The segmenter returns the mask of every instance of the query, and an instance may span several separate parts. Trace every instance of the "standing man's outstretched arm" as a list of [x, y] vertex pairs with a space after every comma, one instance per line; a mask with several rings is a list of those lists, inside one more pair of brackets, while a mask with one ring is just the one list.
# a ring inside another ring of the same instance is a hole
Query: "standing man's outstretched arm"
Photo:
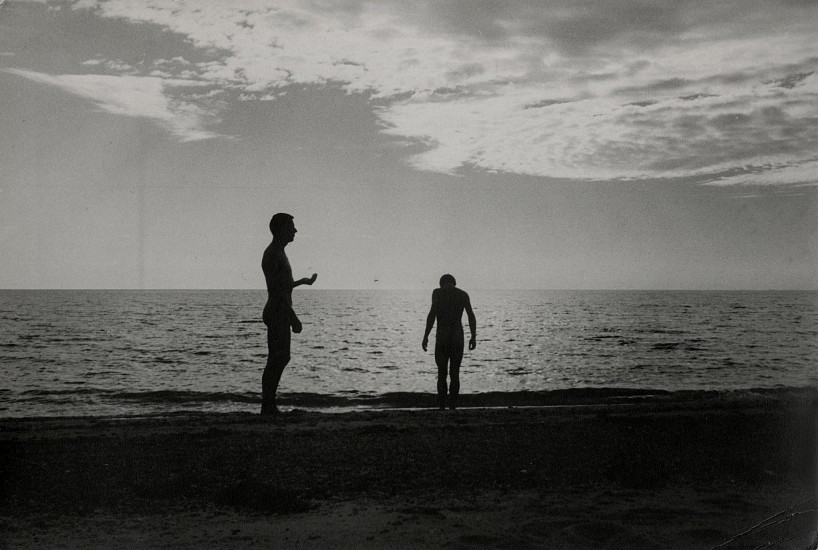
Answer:
[[[291, 328], [294, 333], [300, 333], [303, 327], [299, 319], [293, 310], [291, 317]], [[310, 278], [303, 278], [293, 282], [292, 287], [294, 288], [301, 285], [312, 285], [317, 278], [317, 274], [313, 274]]]
[[317, 278], [317, 274], [315, 272], [311, 277], [307, 278], [303, 278], [293, 282], [293, 288], [302, 285], [311, 285], [315, 282]]

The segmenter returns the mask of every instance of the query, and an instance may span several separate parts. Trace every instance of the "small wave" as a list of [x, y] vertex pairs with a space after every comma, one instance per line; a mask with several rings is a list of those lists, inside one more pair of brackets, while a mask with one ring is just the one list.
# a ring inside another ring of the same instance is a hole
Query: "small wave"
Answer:
[[657, 343], [652, 346], [652, 349], [657, 350], [674, 350], [678, 348], [681, 344], [680, 342], [665, 342], [663, 343]]
[[675, 329], [635, 329], [634, 332], [642, 333], [655, 334], [682, 334], [687, 331]]
[[226, 392], [205, 392], [170, 390], [160, 390], [145, 392], [111, 392], [107, 393], [107, 398], [148, 403], [214, 403], [227, 402], [254, 403], [260, 400], [260, 394], [253, 392], [240, 393]]
[[111, 393], [111, 390], [102, 390], [90, 388], [77, 388], [79, 389], [65, 390], [47, 390], [41, 389], [20, 391], [20, 395], [27, 396], [33, 396], [38, 397], [43, 396], [57, 396], [75, 394], [92, 394]]
[[173, 390], [162, 390], [141, 392], [137, 391], [107, 390], [95, 388], [75, 388], [77, 389], [33, 390], [20, 392], [21, 396], [29, 397], [58, 399], [63, 397], [78, 396], [86, 396], [90, 395], [109, 400], [137, 401], [144, 403], [181, 403], [204, 402], [254, 402], [261, 397], [252, 392], [243, 393], [225, 392], [204, 392]]
[[[495, 392], [464, 394], [460, 396], [461, 405], [465, 407], [532, 406], [567, 405], [574, 404], [605, 403], [644, 398], [661, 398], [674, 393], [666, 390], [654, 390], [607, 388], [576, 388], [562, 390]], [[437, 394], [414, 392], [389, 392], [375, 395], [331, 395], [308, 393], [285, 393], [280, 395], [280, 401], [285, 405], [317, 408], [326, 407], [391, 408], [422, 408], [436, 406]]]

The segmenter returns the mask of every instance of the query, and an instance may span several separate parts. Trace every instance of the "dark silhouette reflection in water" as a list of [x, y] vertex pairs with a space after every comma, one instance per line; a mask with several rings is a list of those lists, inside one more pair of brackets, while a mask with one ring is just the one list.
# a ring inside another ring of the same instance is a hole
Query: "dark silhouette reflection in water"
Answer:
[[303, 327], [292, 307], [292, 288], [303, 284], [312, 285], [317, 278], [317, 273], [308, 278], [303, 278], [297, 281], [293, 281], [292, 270], [284, 249], [293, 240], [297, 232], [291, 214], [279, 213], [273, 216], [269, 225], [273, 240], [264, 251], [262, 265], [268, 294], [268, 298], [263, 313], [263, 320], [267, 328], [268, 356], [262, 379], [262, 415], [270, 415], [279, 413], [276, 403], [276, 394], [283, 371], [290, 359], [291, 332], [300, 333]]
[[[440, 280], [440, 288], [435, 289], [432, 294], [432, 304], [427, 318], [425, 332], [422, 344], [423, 351], [427, 350], [428, 338], [433, 326], [437, 322], [435, 349], [435, 359], [438, 369], [437, 388], [439, 409], [445, 409], [448, 395], [448, 407], [453, 410], [457, 407], [457, 401], [460, 387], [459, 372], [464, 350], [464, 332], [462, 324], [462, 312], [466, 310], [471, 336], [469, 343], [469, 350], [474, 350], [476, 346], [476, 319], [471, 306], [469, 295], [463, 290], [456, 288], [456, 280], [451, 274], [444, 274]], [[447, 387], [447, 374], [451, 382]]]

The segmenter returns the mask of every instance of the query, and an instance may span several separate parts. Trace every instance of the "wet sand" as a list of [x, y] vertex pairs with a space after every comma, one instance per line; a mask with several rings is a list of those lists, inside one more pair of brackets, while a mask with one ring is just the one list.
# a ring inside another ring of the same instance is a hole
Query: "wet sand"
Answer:
[[633, 399], [567, 402], [551, 407], [464, 408], [457, 411], [393, 410], [324, 414], [296, 410], [272, 419], [249, 414], [191, 414], [156, 417], [0, 420], [0, 548], [249, 548], [685, 548], [785, 548], [804, 550], [818, 543], [816, 491], [816, 420], [818, 393], [814, 390], [776, 390], [759, 392], [677, 393]]

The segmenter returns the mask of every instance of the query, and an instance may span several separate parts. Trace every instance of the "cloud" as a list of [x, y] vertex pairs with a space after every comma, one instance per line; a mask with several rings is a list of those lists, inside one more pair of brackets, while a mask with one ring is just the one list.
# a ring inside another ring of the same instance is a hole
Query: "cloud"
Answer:
[[[593, 97], [570, 102], [536, 100], [539, 87], [517, 88], [490, 98], [472, 98], [442, 103], [408, 101], [384, 110], [380, 116], [389, 124], [386, 133], [415, 139], [431, 147], [411, 159], [418, 169], [452, 173], [465, 164], [480, 168], [559, 178], [624, 179], [703, 177], [711, 175], [722, 183], [794, 183], [816, 181], [818, 172], [795, 168], [816, 155], [815, 144], [818, 140], [818, 115], [812, 93], [800, 91], [792, 95], [772, 89], [773, 85], [751, 89], [744, 94], [704, 95], [697, 99], [673, 96], [629, 104], [612, 97]], [[766, 167], [760, 175], [726, 178], [721, 174], [735, 168]]]
[[806, 182], [806, 185], [818, 185], [818, 157], [795, 165], [773, 166], [764, 167], [756, 172], [750, 172], [711, 180], [708, 185], [718, 186], [739, 184], [748, 185], [777, 185], [800, 184]]
[[153, 120], [183, 141], [193, 141], [211, 138], [220, 135], [204, 128], [202, 124], [210, 115], [189, 102], [172, 100], [167, 91], [172, 88], [199, 86], [196, 82], [164, 79], [153, 77], [97, 75], [64, 75], [54, 76], [36, 72], [14, 69], [0, 69], [5, 72], [17, 75], [33, 81], [55, 87], [91, 101], [103, 111], [124, 116], [145, 118]]
[[[155, 78], [196, 78], [224, 88], [238, 89], [240, 99], [274, 99], [289, 85], [340, 85], [349, 93], [365, 93], [376, 102], [384, 133], [427, 147], [408, 161], [418, 169], [453, 173], [466, 166], [540, 176], [605, 180], [690, 177], [722, 183], [809, 183], [816, 180], [804, 167], [813, 159], [818, 117], [818, 51], [814, 39], [814, 10], [808, 3], [768, 0], [691, 0], [687, 2], [646, 3], [640, 0], [517, 0], [313, 1], [281, 0], [273, 4], [259, 0], [219, 3], [165, 0], [147, 2], [82, 0], [75, 8], [89, 9], [100, 16], [162, 25], [211, 54], [211, 61], [191, 64], [165, 62], [156, 66]], [[182, 109], [163, 111], [183, 118], [195, 115]]]

